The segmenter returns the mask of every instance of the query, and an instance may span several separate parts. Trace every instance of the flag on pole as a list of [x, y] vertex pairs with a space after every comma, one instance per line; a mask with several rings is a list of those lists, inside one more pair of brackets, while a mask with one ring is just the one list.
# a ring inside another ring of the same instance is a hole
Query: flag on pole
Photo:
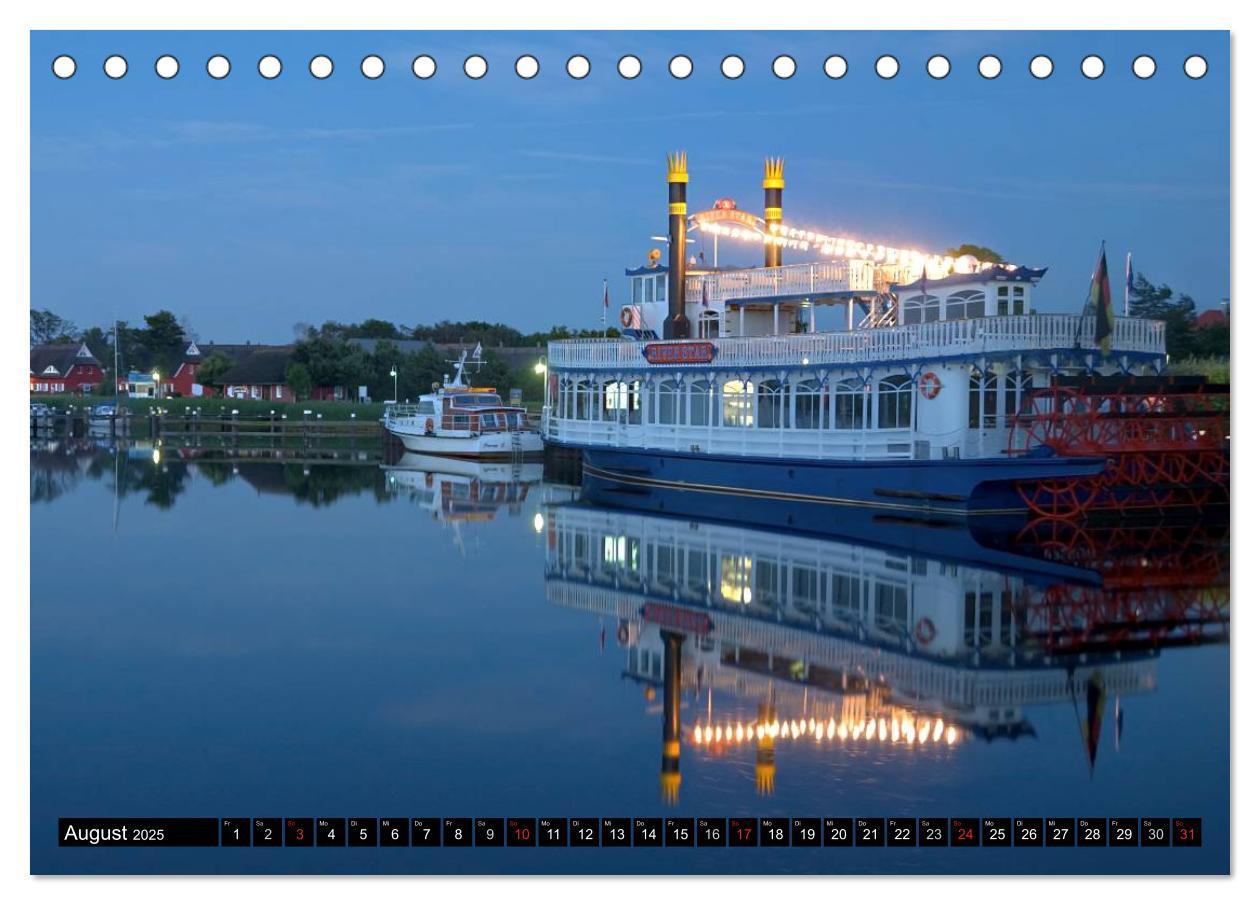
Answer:
[[1104, 243], [1091, 281], [1088, 307], [1092, 309], [1094, 316], [1094, 341], [1102, 352], [1107, 355], [1110, 351], [1114, 321]]
[[702, 306], [706, 309], [710, 308], [709, 301], [709, 284], [707, 279], [702, 278]]
[[1130, 312], [1130, 296], [1135, 292], [1134, 281], [1134, 276], [1132, 266], [1132, 257], [1131, 253], [1126, 253], [1126, 260], [1124, 302], [1124, 316], [1129, 316]]
[[606, 320], [610, 302], [607, 278], [603, 282], [603, 296], [601, 320], [601, 325], [606, 328]]

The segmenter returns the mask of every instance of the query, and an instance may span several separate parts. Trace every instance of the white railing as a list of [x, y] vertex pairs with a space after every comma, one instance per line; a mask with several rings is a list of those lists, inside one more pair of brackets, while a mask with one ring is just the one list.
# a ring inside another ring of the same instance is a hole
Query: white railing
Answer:
[[850, 263], [834, 261], [766, 268], [755, 268], [690, 276], [686, 279], [686, 297], [689, 302], [702, 303], [706, 294], [711, 303], [741, 299], [807, 295], [814, 293], [853, 291], [869, 292], [874, 290], [874, 268], [867, 262]]
[[[715, 347], [713, 361], [687, 365], [660, 365], [661, 370], [699, 370], [753, 366], [811, 364], [854, 364], [972, 354], [1069, 349], [1096, 350], [1093, 318], [1058, 314], [1033, 314], [979, 318], [830, 333], [704, 339]], [[635, 342], [620, 340], [563, 340], [548, 343], [548, 362], [552, 368], [646, 368], [643, 347], [661, 341]], [[1134, 318], [1116, 318], [1111, 339], [1112, 352], [1165, 353], [1164, 322]]]

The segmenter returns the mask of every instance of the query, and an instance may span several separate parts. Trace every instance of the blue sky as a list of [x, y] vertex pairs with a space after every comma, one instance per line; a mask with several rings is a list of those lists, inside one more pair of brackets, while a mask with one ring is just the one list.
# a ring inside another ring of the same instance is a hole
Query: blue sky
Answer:
[[[664, 33], [246, 32], [38, 32], [32, 36], [31, 157], [31, 301], [85, 326], [168, 308], [186, 316], [202, 341], [288, 341], [295, 323], [380, 317], [407, 324], [477, 317], [531, 329], [598, 324], [602, 278], [619, 302], [626, 292], [622, 269], [639, 264], [666, 226], [664, 156], [673, 149], [689, 152], [693, 211], [725, 196], [759, 212], [761, 159], [769, 153], [786, 157], [785, 220], [791, 224], [936, 252], [965, 241], [991, 245], [1016, 262], [1051, 267], [1037, 299], [1038, 310], [1079, 310], [1100, 239], [1107, 239], [1115, 298], [1120, 297], [1124, 252], [1132, 250], [1136, 268], [1211, 307], [1229, 293], [1229, 44], [1225, 32]], [[1155, 56], [1160, 68], [1147, 82], [1132, 77], [1128, 63], [1139, 52]], [[285, 71], [273, 82], [258, 77], [255, 61], [268, 52], [282, 57]], [[998, 80], [984, 81], [974, 66], [984, 53], [997, 53], [1006, 65]], [[438, 59], [438, 75], [424, 82], [411, 75], [410, 61], [421, 52]], [[370, 52], [387, 60], [386, 74], [374, 82], [361, 77], [357, 62]], [[615, 62], [625, 52], [641, 57], [645, 71], [633, 82], [618, 77]], [[1026, 62], [1038, 52], [1053, 57], [1057, 70], [1043, 82], [1030, 77]], [[954, 71], [942, 82], [926, 76], [924, 62], [935, 52], [949, 56]], [[165, 52], [179, 57], [182, 71], [170, 82], [155, 76], [152, 61]], [[80, 68], [70, 81], [53, 78], [49, 64], [61, 52], [75, 56]], [[113, 52], [127, 56], [131, 71], [118, 82], [104, 76], [101, 62]], [[335, 73], [323, 82], [310, 77], [306, 62], [318, 52], [334, 58]], [[233, 60], [232, 74], [220, 82], [206, 76], [205, 60], [217, 52]], [[1209, 74], [1195, 82], [1182, 74], [1181, 61], [1193, 52], [1209, 59]], [[1090, 52], [1104, 57], [1108, 71], [1094, 82], [1080, 76], [1079, 61]], [[780, 81], [769, 70], [774, 55], [787, 52], [798, 61], [796, 77]], [[823, 76], [822, 60], [832, 52], [846, 56], [850, 72], [836, 82]], [[511, 67], [522, 52], [542, 61], [539, 77], [522, 82]], [[471, 52], [487, 58], [490, 72], [477, 82], [463, 76], [462, 61]], [[686, 82], [668, 76], [667, 60], [687, 52], [696, 70]], [[573, 52], [591, 58], [592, 75], [575, 82], [563, 70]], [[897, 79], [879, 80], [872, 64], [884, 52], [902, 61]], [[719, 60], [739, 53], [748, 69], [737, 82], [720, 76]], [[723, 263], [754, 262], [756, 251], [724, 251]]]

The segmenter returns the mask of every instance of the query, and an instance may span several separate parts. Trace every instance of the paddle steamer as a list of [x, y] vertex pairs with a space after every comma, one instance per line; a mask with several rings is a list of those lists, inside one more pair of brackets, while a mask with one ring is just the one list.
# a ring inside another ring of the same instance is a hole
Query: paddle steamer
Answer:
[[[764, 217], [740, 211], [728, 200], [688, 218], [686, 155], [669, 156], [669, 260], [653, 252], [645, 266], [627, 269], [631, 300], [621, 308], [622, 338], [550, 342], [543, 436], [548, 444], [580, 453], [586, 477], [630, 494], [663, 489], [723, 496], [873, 507], [884, 510], [962, 514], [1025, 511], [1017, 486], [1095, 476], [1106, 466], [1104, 458], [1060, 456], [1019, 427], [1018, 414], [1062, 376], [1160, 373], [1166, 361], [1163, 322], [1112, 315], [1107, 298], [1092, 314], [1037, 313], [1033, 296], [1046, 268], [980, 262], [975, 257], [930, 255], [789, 228], [782, 223], [783, 161], [766, 162]], [[764, 267], [729, 268], [687, 253], [687, 232], [763, 243]], [[784, 248], [817, 254], [813, 263], [783, 264]], [[823, 315], [841, 322], [839, 330], [818, 329]]]

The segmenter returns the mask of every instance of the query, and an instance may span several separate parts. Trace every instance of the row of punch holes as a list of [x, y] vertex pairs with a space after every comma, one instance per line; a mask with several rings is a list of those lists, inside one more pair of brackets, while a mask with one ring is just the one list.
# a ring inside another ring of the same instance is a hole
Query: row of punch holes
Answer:
[[[359, 71], [365, 79], [374, 80], [384, 75], [387, 63], [379, 55], [369, 54], [359, 61]], [[567, 59], [564, 70], [573, 80], [585, 79], [593, 69], [588, 57], [576, 53]], [[1089, 54], [1080, 61], [1080, 75], [1089, 80], [1101, 78], [1106, 70], [1106, 62], [1098, 54]], [[925, 70], [931, 78], [941, 80], [951, 75], [952, 63], [946, 55], [937, 54], [926, 59]], [[881, 79], [894, 79], [901, 71], [901, 63], [895, 55], [885, 54], [875, 59], [874, 70]], [[330, 77], [336, 68], [330, 56], [319, 54], [310, 59], [307, 66], [310, 75], [319, 81]], [[489, 65], [485, 57], [474, 53], [463, 60], [463, 74], [471, 80], [481, 79], [489, 72]], [[1157, 64], [1152, 55], [1140, 54], [1131, 61], [1130, 68], [1136, 79], [1147, 80], [1156, 74]], [[1044, 81], [1055, 72], [1055, 63], [1048, 55], [1036, 55], [1029, 60], [1028, 69], [1033, 78]], [[797, 75], [797, 62], [791, 55], [781, 54], [772, 60], [770, 70], [777, 78], [785, 80]], [[437, 74], [438, 65], [434, 57], [423, 53], [412, 60], [411, 71], [418, 79], [429, 79]], [[674, 79], [690, 79], [695, 69], [690, 57], [679, 53], [670, 59], [667, 70]], [[980, 57], [976, 64], [979, 75], [989, 81], [1002, 75], [1003, 63], [998, 56], [990, 54]], [[154, 70], [159, 78], [168, 80], [176, 77], [182, 67], [174, 55], [165, 54], [155, 59]], [[257, 72], [264, 79], [278, 79], [284, 68], [280, 57], [269, 54], [257, 60]], [[537, 57], [525, 53], [514, 62], [516, 76], [526, 80], [534, 78], [542, 69]], [[103, 69], [106, 76], [115, 81], [128, 75], [129, 65], [125, 57], [114, 53], [104, 60]], [[734, 80], [742, 77], [747, 69], [743, 58], [734, 54], [723, 57], [719, 68], [723, 77]], [[213, 79], [224, 79], [231, 73], [232, 65], [227, 55], [215, 54], [206, 61], [206, 72]], [[62, 53], [52, 61], [52, 70], [57, 79], [70, 79], [77, 73], [78, 65], [74, 57]], [[616, 70], [626, 80], [638, 78], [643, 72], [642, 60], [633, 55], [624, 55], [617, 61]], [[833, 54], [823, 61], [822, 70], [832, 80], [844, 78], [850, 68], [845, 57]], [[1183, 60], [1182, 69], [1187, 77], [1198, 80], [1207, 74], [1208, 62], [1202, 55], [1192, 54]]]

